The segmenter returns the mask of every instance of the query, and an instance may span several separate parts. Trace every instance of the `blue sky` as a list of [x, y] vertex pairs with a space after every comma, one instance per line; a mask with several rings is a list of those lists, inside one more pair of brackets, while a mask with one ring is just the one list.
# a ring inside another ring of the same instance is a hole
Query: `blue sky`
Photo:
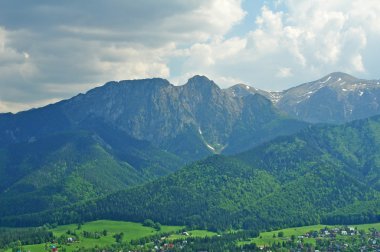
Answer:
[[309, 81], [321, 78], [331, 72], [342, 71], [361, 78], [380, 79], [378, 62], [380, 35], [380, 6], [376, 0], [277, 0], [273, 1], [239, 0], [147, 0], [131, 1], [127, 0], [59, 1], [37, 0], [32, 1], [2, 0], [0, 4], [0, 112], [14, 112], [44, 105], [61, 100], [113, 80], [159, 77], [168, 79], [175, 85], [185, 84], [187, 79], [196, 74], [205, 75], [222, 87], [243, 83], [266, 90], [282, 90]]

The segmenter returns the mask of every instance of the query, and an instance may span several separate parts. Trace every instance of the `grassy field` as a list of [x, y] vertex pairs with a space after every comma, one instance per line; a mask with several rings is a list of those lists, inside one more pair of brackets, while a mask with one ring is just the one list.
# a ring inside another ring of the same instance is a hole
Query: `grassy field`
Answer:
[[[160, 231], [158, 231], [153, 228], [144, 226], [140, 223], [118, 221], [100, 220], [82, 224], [79, 230], [77, 224], [74, 224], [61, 226], [51, 229], [51, 230], [57, 238], [66, 233], [69, 230], [78, 234], [81, 241], [66, 245], [63, 245], [60, 249], [64, 248], [69, 252], [77, 250], [79, 248], [92, 248], [96, 246], [102, 247], [111, 245], [115, 243], [115, 239], [113, 236], [122, 232], [124, 234], [123, 241], [128, 242], [137, 239], [157, 234], [163, 233], [174, 232], [182, 230], [185, 227], [179, 226], [166, 226], [162, 225]], [[252, 238], [248, 241], [239, 242], [240, 245], [250, 243], [255, 243], [259, 246], [270, 245], [274, 243], [290, 240], [292, 235], [297, 237], [311, 231], [318, 231], [327, 225], [312, 225], [314, 226], [309, 226], [290, 228], [268, 232], [261, 233], [259, 237]], [[197, 237], [215, 236], [217, 233], [204, 230], [193, 230], [188, 232], [190, 236]], [[102, 236], [98, 239], [92, 238], [87, 238], [83, 237], [83, 231], [100, 233], [104, 230], [107, 230], [107, 236]], [[355, 227], [359, 230], [364, 230], [367, 232], [370, 228], [374, 228], [380, 231], [380, 223], [371, 224], [353, 225], [351, 227]], [[23, 251], [45, 251], [45, 244], [33, 245], [23, 246]], [[176, 234], [175, 233], [167, 237], [169, 240], [184, 239], [188, 237], [181, 234]], [[316, 241], [314, 238], [304, 238], [304, 242], [316, 245]], [[278, 232], [283, 232], [283, 237], [278, 237]], [[330, 228], [335, 226], [326, 226]], [[5, 252], [12, 252], [9, 250]]]
[[[144, 226], [140, 223], [118, 221], [100, 220], [91, 222], [85, 223], [79, 229], [77, 224], [64, 225], [51, 229], [55, 237], [59, 237], [67, 233], [68, 230], [75, 232], [80, 235], [80, 241], [70, 244], [61, 246], [60, 249], [65, 248], [67, 252], [75, 251], [79, 248], [92, 248], [96, 246], [103, 247], [111, 245], [115, 243], [115, 239], [113, 236], [122, 232], [124, 234], [123, 241], [127, 242], [152, 235], [178, 231], [183, 229], [183, 226], [168, 226], [162, 225], [160, 231], [158, 231], [153, 228]], [[37, 244], [35, 245], [26, 245], [22, 247], [23, 251], [38, 252], [45, 251], [46, 244]], [[191, 236], [198, 237], [214, 236], [216, 233], [203, 230], [193, 230], [188, 232]], [[102, 236], [98, 239], [83, 237], [83, 231], [100, 233], [104, 230], [107, 230], [107, 236]], [[179, 234], [172, 234], [167, 238], [172, 240], [185, 238], [186, 236]], [[12, 252], [9, 250], [5, 252]]]
[[[240, 242], [239, 244], [255, 243], [259, 246], [270, 246], [271, 244], [285, 241], [290, 240], [292, 235], [296, 237], [303, 235], [308, 232], [313, 231], [318, 231], [326, 227], [330, 228], [331, 227], [341, 227], [341, 225], [334, 226], [324, 225], [314, 225], [312, 226], [307, 226], [291, 228], [267, 232], [260, 233], [260, 237], [253, 238], [248, 241]], [[380, 231], [380, 223], [374, 223], [372, 224], [350, 225], [349, 226], [355, 227], [359, 230], [364, 230], [367, 232], [370, 228], [374, 228]], [[311, 238], [303, 238], [304, 242], [315, 245], [317, 239]], [[284, 236], [282, 237], [278, 237], [278, 232], [283, 232]]]
[[123, 232], [124, 234], [123, 241], [129, 241], [152, 235], [159, 233], [163, 233], [175, 231], [182, 229], [184, 227], [178, 226], [161, 226], [161, 230], [157, 231], [153, 228], [144, 226], [140, 223], [128, 222], [118, 221], [100, 220], [87, 223], [81, 226], [81, 230], [77, 230], [78, 224], [65, 225], [52, 229], [55, 236], [59, 236], [65, 233], [69, 230], [75, 230], [81, 232], [85, 231], [94, 232], [102, 232], [103, 230], [107, 230], [108, 234], [107, 236], [112, 236], [117, 233]]
[[[251, 241], [249, 242], [244, 242], [247, 243], [255, 243], [259, 246], [267, 245], [271, 245], [274, 242], [281, 242], [285, 240], [289, 240], [293, 234], [297, 237], [306, 233], [313, 230], [316, 231], [326, 227], [326, 225], [314, 225], [312, 226], [306, 226], [302, 227], [290, 228], [279, 230], [269, 232], [265, 232], [261, 233], [259, 237], [251, 239]], [[307, 243], [315, 244], [315, 239], [311, 238], [306, 238], [303, 240]], [[279, 231], [284, 233], [284, 237], [280, 238], [276, 236], [278, 236]], [[272, 237], [275, 235], [276, 237]]]
[[[144, 226], [138, 223], [118, 221], [100, 220], [83, 224], [78, 230], [78, 224], [64, 225], [51, 229], [55, 236], [58, 237], [66, 233], [68, 230], [73, 231], [80, 235], [80, 241], [60, 247], [66, 249], [66, 251], [70, 252], [82, 247], [89, 248], [96, 247], [94, 246], [103, 247], [115, 243], [114, 235], [122, 232], [124, 234], [123, 241], [129, 241], [161, 233], [174, 232], [184, 228], [181, 226], [166, 226], [162, 225], [160, 231], [158, 231], [153, 228]], [[104, 230], [107, 230], [107, 236], [102, 236], [98, 239], [90, 238], [85, 238], [81, 235], [83, 231], [100, 233]], [[35, 245], [22, 246], [24, 251], [45, 251], [45, 244], [39, 244]]]
[[[203, 238], [209, 236], [207, 237], [211, 237], [217, 235], [217, 233], [208, 231], [206, 230], [193, 230], [186, 232], [192, 237], [201, 237]], [[184, 236], [183, 234], [173, 234], [168, 237], [169, 240], [184, 239], [188, 237], [188, 236]]]

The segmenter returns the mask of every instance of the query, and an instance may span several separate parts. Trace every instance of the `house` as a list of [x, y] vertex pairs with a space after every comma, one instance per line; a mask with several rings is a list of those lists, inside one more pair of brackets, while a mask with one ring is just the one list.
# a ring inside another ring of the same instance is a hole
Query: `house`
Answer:
[[72, 243], [76, 241], [76, 238], [74, 237], [68, 237], [67, 240], [68, 243]]
[[347, 235], [348, 234], [347, 231], [343, 230], [341, 231], [341, 235]]

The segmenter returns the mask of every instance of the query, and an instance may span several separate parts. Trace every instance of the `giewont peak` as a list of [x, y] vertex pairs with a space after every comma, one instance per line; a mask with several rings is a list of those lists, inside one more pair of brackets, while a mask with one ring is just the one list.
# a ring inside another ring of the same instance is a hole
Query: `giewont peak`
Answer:
[[206, 76], [196, 75], [194, 76], [188, 80], [188, 82], [183, 86], [194, 88], [198, 88], [202, 89], [207, 88], [219, 88], [213, 81], [209, 79]]

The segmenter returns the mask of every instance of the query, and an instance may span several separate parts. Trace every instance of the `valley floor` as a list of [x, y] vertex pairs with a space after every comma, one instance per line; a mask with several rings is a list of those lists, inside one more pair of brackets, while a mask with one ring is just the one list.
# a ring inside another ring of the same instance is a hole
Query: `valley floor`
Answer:
[[378, 251], [380, 247], [380, 223], [356, 225], [336, 225], [332, 226], [318, 225], [290, 228], [262, 233], [255, 237], [249, 236], [246, 231], [232, 231], [228, 233], [220, 234], [203, 230], [187, 230], [182, 226], [166, 226], [151, 222], [154, 226], [147, 226], [148, 222], [143, 224], [131, 222], [101, 220], [80, 224], [73, 224], [48, 228], [55, 235], [53, 240], [45, 243], [30, 245], [24, 245], [19, 242], [15, 242], [6, 249], [0, 247], [0, 251], [10, 252], [15, 251], [54, 251], [53, 247], [57, 247], [59, 251], [104, 251], [115, 251], [119, 249], [138, 249], [138, 251], [191, 251], [202, 248], [207, 251], [219, 251], [216, 247], [223, 248], [235, 248], [229, 251], [349, 251]]
[[80, 224], [75, 224], [65, 225], [49, 228], [49, 231], [52, 231], [55, 238], [50, 242], [40, 244], [26, 245], [14, 245], [13, 248], [3, 249], [0, 248], [0, 251], [10, 252], [15, 251], [27, 251], [31, 252], [48, 251], [52, 251], [53, 246], [58, 248], [58, 251], [65, 251], [69, 252], [74, 251], [82, 251], [86, 249], [111, 247], [113, 245], [120, 243], [134, 244], [143, 243], [152, 239], [163, 239], [164, 236], [168, 241], [189, 236], [196, 237], [203, 237], [216, 235], [216, 233], [203, 230], [194, 230], [183, 233], [184, 227], [182, 226], [173, 226], [159, 225], [158, 229], [153, 227], [145, 226], [140, 223], [117, 221], [101, 220]]
[[373, 224], [350, 225], [332, 225], [334, 226], [318, 225], [290, 228], [261, 233], [259, 237], [253, 238], [240, 242], [239, 245], [256, 244], [258, 249], [266, 251], [282, 251], [283, 248], [291, 250], [293, 249], [303, 251], [376, 251], [380, 251], [380, 223], [371, 223]]

